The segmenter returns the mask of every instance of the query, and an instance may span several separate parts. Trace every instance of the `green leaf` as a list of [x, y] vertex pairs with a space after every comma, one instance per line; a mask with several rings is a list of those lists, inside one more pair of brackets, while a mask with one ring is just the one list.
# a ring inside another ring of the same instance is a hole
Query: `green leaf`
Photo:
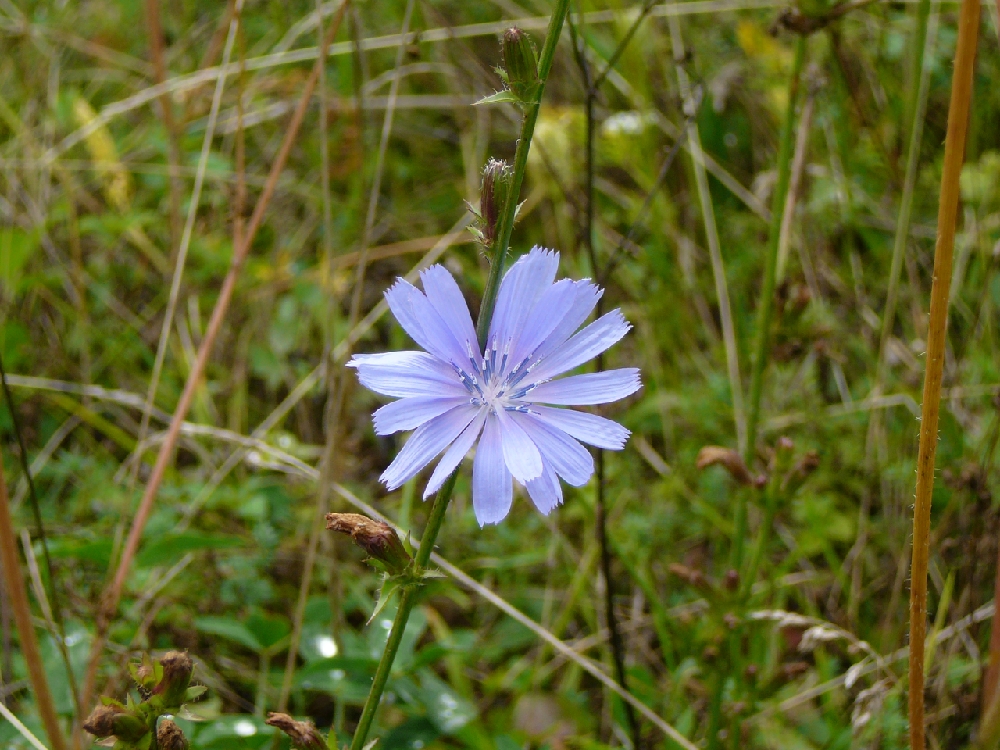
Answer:
[[452, 734], [468, 724], [476, 718], [476, 711], [472, 705], [438, 677], [429, 668], [420, 671], [420, 691], [419, 696], [427, 711], [427, 716], [437, 729], [446, 734]]
[[374, 609], [367, 623], [369, 625], [375, 620], [389, 602], [395, 593], [402, 588], [403, 584], [399, 580], [392, 578], [386, 578], [383, 583]]
[[291, 629], [286, 619], [279, 616], [270, 615], [256, 610], [247, 618], [246, 627], [252, 635], [261, 645], [265, 649], [272, 648], [287, 636]]
[[522, 104], [521, 100], [510, 90], [502, 90], [477, 101], [475, 105], [499, 103], [505, 103]]
[[27, 262], [40, 246], [40, 235], [38, 231], [27, 232], [16, 227], [5, 227], [0, 230], [0, 282], [6, 294], [13, 297], [21, 290], [22, 272], [24, 267]]
[[192, 531], [178, 534], [167, 534], [148, 543], [137, 557], [137, 565], [144, 567], [150, 567], [168, 564], [176, 561], [187, 552], [205, 549], [228, 549], [243, 546], [244, 542], [241, 538], [227, 535], [215, 535]]
[[246, 647], [255, 652], [263, 651], [264, 647], [250, 629], [243, 623], [233, 618], [225, 617], [206, 616], [194, 619], [195, 628], [205, 633], [226, 638]]

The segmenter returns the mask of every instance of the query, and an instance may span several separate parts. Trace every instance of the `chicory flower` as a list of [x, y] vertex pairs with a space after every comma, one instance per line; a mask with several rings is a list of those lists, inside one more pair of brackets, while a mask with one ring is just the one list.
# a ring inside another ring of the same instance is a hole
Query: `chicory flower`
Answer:
[[473, 469], [473, 506], [480, 525], [499, 523], [511, 509], [514, 480], [525, 487], [537, 510], [546, 515], [564, 500], [559, 478], [573, 486], [585, 485], [594, 472], [593, 458], [582, 442], [604, 449], [621, 450], [630, 433], [618, 423], [586, 412], [556, 407], [591, 405], [617, 401], [642, 387], [637, 367], [559, 377], [599, 355], [621, 339], [631, 327], [617, 308], [578, 331], [604, 292], [590, 280], [555, 280], [560, 254], [536, 247], [516, 262], [505, 275], [500, 288], [485, 350], [481, 352], [469, 310], [454, 278], [443, 266], [435, 265], [422, 272], [423, 292], [401, 278], [385, 294], [389, 306], [401, 326], [423, 350], [357, 355], [347, 364], [357, 369], [360, 383], [377, 393], [399, 398], [373, 413], [376, 434], [383, 435], [414, 429], [414, 433], [380, 478], [390, 492], [405, 483], [443, 452], [422, 495], [425, 499], [438, 490], [475, 445]]

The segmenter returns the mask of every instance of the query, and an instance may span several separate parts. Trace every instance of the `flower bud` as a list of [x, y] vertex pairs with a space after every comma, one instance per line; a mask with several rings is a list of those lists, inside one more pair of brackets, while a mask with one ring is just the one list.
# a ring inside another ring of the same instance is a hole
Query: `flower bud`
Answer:
[[538, 81], [538, 63], [534, 45], [530, 37], [523, 31], [514, 27], [504, 31], [502, 42], [502, 55], [508, 84], [512, 92], [522, 101], [527, 101]]
[[173, 721], [169, 719], [161, 720], [157, 729], [156, 737], [158, 750], [188, 750], [189, 744], [180, 727]]
[[381, 563], [390, 574], [398, 574], [404, 572], [410, 565], [411, 559], [394, 529], [387, 524], [359, 514], [349, 513], [331, 513], [326, 516], [328, 529], [349, 535], [355, 543], [368, 554], [370, 558]]
[[113, 736], [126, 742], [136, 742], [148, 733], [148, 728], [142, 719], [119, 705], [102, 705], [95, 708], [83, 725], [83, 729], [98, 738], [105, 738]]
[[482, 224], [481, 229], [483, 241], [486, 246], [490, 246], [496, 237], [496, 233], [498, 221], [503, 212], [510, 189], [512, 174], [510, 167], [503, 161], [491, 158], [484, 167], [483, 174], [480, 203], [480, 217]]
[[164, 706], [171, 707], [182, 705], [190, 681], [193, 669], [193, 662], [187, 652], [171, 651], [159, 659], [163, 674], [162, 678], [153, 691], [154, 695], [160, 696]]
[[327, 750], [327, 744], [311, 721], [297, 721], [287, 714], [273, 712], [268, 714], [266, 724], [274, 727], [285, 733], [291, 740], [294, 746], [303, 750]]

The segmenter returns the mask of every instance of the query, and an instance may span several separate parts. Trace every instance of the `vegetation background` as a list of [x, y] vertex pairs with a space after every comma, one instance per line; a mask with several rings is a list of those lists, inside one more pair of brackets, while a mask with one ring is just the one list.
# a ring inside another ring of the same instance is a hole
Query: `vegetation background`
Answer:
[[[463, 469], [437, 548], [466, 577], [435, 581], [412, 618], [375, 726], [380, 748], [677, 747], [588, 672], [588, 663], [614, 677], [617, 632], [628, 691], [684, 735], [708, 748], [904, 748], [909, 537], [927, 306], [958, 5], [873, 2], [831, 8], [806, 0], [795, 14], [778, 0], [691, 0], [679, 3], [575, 2], [545, 90], [512, 251], [539, 244], [561, 250], [563, 276], [598, 278], [635, 327], [606, 364], [642, 368], [644, 390], [603, 412], [634, 431], [624, 452], [606, 455], [602, 482], [567, 491], [565, 505], [544, 518], [521, 496], [502, 525], [479, 529], [471, 510], [468, 468]], [[178, 721], [196, 749], [271, 747], [279, 741], [263, 715], [283, 707], [349, 738], [385, 640], [393, 604], [368, 625], [381, 582], [357, 548], [321, 529], [324, 511], [372, 507], [418, 537], [426, 514], [420, 479], [387, 496], [376, 480], [402, 442], [374, 436], [369, 415], [380, 403], [342, 365], [350, 353], [410, 346], [380, 299], [394, 277], [443, 261], [477, 310], [488, 264], [468, 228], [487, 157], [512, 159], [519, 117], [512, 104], [474, 105], [500, 88], [498, 35], [514, 21], [541, 41], [550, 7], [542, 0], [351, 2], [246, 261], [136, 557], [98, 669], [97, 690], [121, 699], [131, 687], [126, 666], [144, 653], [187, 648], [208, 694]], [[0, 0], [0, 347], [11, 395], [0, 412], [4, 464], [56, 711], [81, 743], [85, 675], [102, 595], [114, 573], [167, 424], [198, 355], [221, 284], [278, 154], [324, 33], [341, 3]], [[984, 4], [954, 269], [932, 539], [927, 704], [931, 747], [966, 746], [979, 722], [994, 600], [1000, 422], [1000, 74], [996, 6]], [[764, 349], [755, 344], [782, 124], [791, 123], [790, 193], [777, 241], [778, 285]], [[44, 738], [6, 598], [1, 599], [0, 698], [37, 735]], [[763, 362], [758, 439], [747, 447], [753, 361]], [[0, 746], [30, 747], [11, 722], [1, 721]], [[514, 607], [538, 624], [534, 630], [510, 616]]]

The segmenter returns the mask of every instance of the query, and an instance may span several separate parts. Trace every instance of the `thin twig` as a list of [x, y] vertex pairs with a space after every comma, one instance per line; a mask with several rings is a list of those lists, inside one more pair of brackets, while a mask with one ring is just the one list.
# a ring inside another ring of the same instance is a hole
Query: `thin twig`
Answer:
[[[321, 480], [315, 509], [310, 518], [310, 531], [297, 600], [293, 616], [293, 625], [279, 698], [277, 712], [286, 710], [294, 676], [306, 607], [312, 582], [320, 538], [324, 528], [322, 521], [329, 508], [330, 491], [329, 486], [332, 481], [342, 400], [338, 388], [341, 378], [335, 376], [332, 356], [336, 342], [334, 337], [336, 317], [340, 300], [329, 292], [326, 323], [324, 330], [324, 358], [327, 363], [327, 401], [324, 421], [326, 436], [320, 468]], [[330, 193], [329, 158], [325, 64], [320, 67], [319, 93], [320, 117], [321, 184], [323, 195], [323, 256], [327, 277], [323, 280], [328, 290], [333, 288], [332, 202]], [[322, 5], [321, 0], [317, 0], [317, 33], [322, 40], [324, 30], [321, 19]]]
[[[607, 515], [605, 460], [605, 452], [599, 448], [595, 452], [595, 535], [599, 550], [603, 585], [603, 615], [609, 634], [610, 649], [616, 678], [623, 689], [628, 690], [624, 645], [614, 607], [615, 586], [611, 571], [612, 562], [607, 530]], [[594, 183], [596, 167], [595, 158], [595, 108], [599, 85], [603, 80], [603, 75], [592, 80], [592, 73], [586, 55], [585, 40], [570, 17], [569, 28], [572, 36], [574, 56], [583, 79], [586, 96], [584, 108], [586, 133], [585, 154], [585, 191], [583, 239], [594, 279], [602, 276], [598, 262], [594, 239], [595, 227], [595, 204]], [[643, 12], [609, 59], [603, 74], [610, 70], [633, 36], [649, 7], [644, 7]], [[641, 746], [641, 729], [631, 704], [625, 703], [625, 711], [634, 749]], [[596, 357], [595, 369], [598, 373], [604, 370], [604, 357], [603, 352]], [[597, 303], [595, 314], [599, 319], [604, 313], [602, 296]]]
[[53, 634], [67, 673], [71, 694], [78, 712], [81, 710], [80, 697], [77, 681], [71, 666], [69, 655], [65, 642], [65, 631], [61, 600], [48, 546], [47, 537], [41, 515], [40, 506], [27, 453], [19, 418], [10, 389], [1, 357], [0, 358], [0, 375], [5, 399], [11, 418], [19, 449], [19, 459], [27, 486], [37, 536], [42, 547], [43, 555], [49, 580], [49, 590], [48, 597], [51, 602], [53, 612], [50, 620], [53, 626]]
[[[149, 412], [155, 400], [175, 314], [188, 252], [199, 207], [202, 189], [212, 145], [226, 77], [221, 75], [217, 80], [198, 163], [187, 217], [178, 249], [169, 292], [167, 307], [165, 311], [146, 399], [146, 406], [141, 422], [138, 437], [139, 444], [145, 439], [149, 421]], [[244, 0], [236, 0], [236, 11], [230, 22], [223, 55], [223, 66], [228, 69]], [[141, 461], [136, 461], [132, 476], [134, 485]], [[158, 0], [147, 0], [155, 6]]]
[[[171, 249], [173, 254], [179, 240], [182, 185], [180, 179], [179, 168], [181, 160], [180, 136], [174, 116], [173, 107], [169, 94], [164, 93], [159, 99], [161, 115], [168, 140], [169, 206], [169, 222]], [[149, 39], [149, 46], [155, 81], [159, 85], [167, 80], [164, 42], [160, 19], [160, 0], [146, 0], [146, 20]]]
[[723, 338], [738, 449], [743, 456], [748, 450], [748, 424], [745, 416], [736, 335], [713, 203], [706, 173], [704, 155], [697, 125], [693, 119], [700, 104], [699, 98], [695, 96], [684, 64], [685, 48], [681, 34], [679, 18], [675, 15], [669, 19], [674, 64], [687, 120], [687, 134], [686, 143], [691, 157], [715, 286]]
[[[142, 534], [180, 433], [180, 429], [200, 382], [229, 306], [238, 277], [274, 192], [303, 120], [307, 108], [318, 80], [320, 60], [318, 60], [306, 82], [297, 108], [287, 128], [283, 142], [273, 164], [265, 187], [257, 202], [242, 244], [234, 249], [233, 257], [200, 346], [156, 461], [135, 517], [112, 584], [104, 593], [97, 623], [97, 631], [91, 650], [83, 694], [83, 705], [89, 705], [95, 687], [99, 662], [110, 623], [116, 612], [133, 559], [138, 549]], [[338, 31], [343, 15], [341, 11], [323, 43], [328, 44]]]
[[50, 743], [55, 750], [67, 750], [50, 690], [32, 621], [27, 592], [21, 572], [21, 566], [17, 552], [18, 546], [9, 507], [7, 488], [0, 455], [0, 560], [6, 588], [20, 638], [21, 649], [28, 671], [37, 706]]
[[935, 251], [919, 443], [913, 522], [910, 609], [910, 640], [908, 712], [911, 750], [925, 750], [924, 706], [924, 651], [926, 631], [928, 562], [930, 547], [930, 520], [941, 391], [946, 342], [948, 305], [954, 243], [960, 194], [959, 179], [963, 163], [971, 102], [975, 57], [979, 30], [980, 0], [963, 0], [960, 12], [938, 213], [938, 238]]

